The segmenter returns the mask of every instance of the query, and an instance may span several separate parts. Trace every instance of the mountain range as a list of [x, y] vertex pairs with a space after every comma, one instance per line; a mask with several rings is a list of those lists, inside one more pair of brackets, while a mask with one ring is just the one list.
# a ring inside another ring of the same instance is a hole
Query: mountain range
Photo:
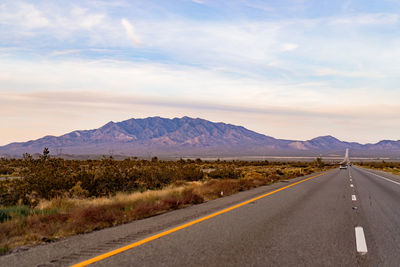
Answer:
[[353, 156], [376, 156], [396, 157], [400, 156], [400, 141], [384, 140], [374, 144], [362, 144], [354, 142], [345, 142], [331, 136], [323, 136], [305, 141], [288, 140], [278, 139], [255, 132], [242, 127], [221, 122], [217, 123], [198, 118], [185, 117], [170, 119], [158, 117], [151, 117], [143, 119], [131, 119], [120, 122], [110, 122], [97, 129], [74, 131], [61, 136], [48, 136], [27, 142], [13, 143], [0, 147], [0, 155], [7, 156], [20, 156], [24, 153], [41, 153], [44, 147], [48, 147], [53, 154], [96, 155], [101, 155], [150, 156], [170, 156], [174, 157], [209, 156], [292, 156], [343, 155], [345, 149], [349, 148]]

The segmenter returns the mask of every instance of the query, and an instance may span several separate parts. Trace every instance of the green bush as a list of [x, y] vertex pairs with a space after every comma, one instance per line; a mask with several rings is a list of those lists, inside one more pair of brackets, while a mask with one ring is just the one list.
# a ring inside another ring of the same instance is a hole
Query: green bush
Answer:
[[0, 207], [0, 222], [3, 222], [14, 217], [25, 217], [29, 215], [30, 213], [30, 209], [28, 206], [22, 205], [16, 205], [18, 206]]
[[0, 255], [6, 254], [10, 249], [8, 246], [1, 246], [0, 249]]
[[3, 222], [12, 218], [11, 217], [10, 215], [6, 210], [0, 209], [0, 222]]

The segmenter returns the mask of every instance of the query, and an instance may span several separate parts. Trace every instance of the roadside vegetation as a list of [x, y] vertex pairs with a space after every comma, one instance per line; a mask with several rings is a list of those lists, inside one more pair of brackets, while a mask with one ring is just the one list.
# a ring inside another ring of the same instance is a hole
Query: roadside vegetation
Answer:
[[400, 162], [389, 162], [382, 161], [378, 162], [369, 162], [355, 163], [359, 166], [372, 169], [383, 171], [397, 175], [400, 175]]
[[52, 241], [63, 237], [92, 231], [163, 213], [172, 210], [200, 203], [260, 186], [325, 170], [333, 166], [325, 165], [319, 158], [313, 162], [226, 161], [211, 161], [193, 160], [161, 161], [155, 157], [150, 160], [131, 158], [118, 161], [111, 158], [104, 158], [100, 160], [67, 160], [49, 157], [49, 152], [46, 148], [40, 158], [36, 159], [26, 153], [22, 159], [0, 159], [0, 202], [0, 254], [21, 246]]

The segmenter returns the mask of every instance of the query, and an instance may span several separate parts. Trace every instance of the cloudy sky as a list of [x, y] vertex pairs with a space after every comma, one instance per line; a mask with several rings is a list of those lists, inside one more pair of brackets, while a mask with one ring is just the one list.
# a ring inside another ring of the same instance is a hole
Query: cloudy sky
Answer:
[[36, 1], [1, 0], [0, 5], [0, 146], [15, 141], [25, 141], [38, 138], [48, 134], [59, 135], [73, 130], [97, 128], [111, 120], [115, 121], [152, 116], [173, 117], [189, 116], [241, 125], [264, 134], [279, 138], [304, 140], [323, 135], [332, 135], [346, 141], [375, 142], [384, 139], [400, 140], [400, 0], [316, 1], [296, 0], [202, 0], [60, 1]]

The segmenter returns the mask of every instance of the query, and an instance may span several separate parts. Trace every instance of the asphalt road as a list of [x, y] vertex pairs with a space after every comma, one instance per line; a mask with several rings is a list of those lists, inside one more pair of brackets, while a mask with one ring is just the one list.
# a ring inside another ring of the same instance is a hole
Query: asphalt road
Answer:
[[[94, 266], [400, 266], [400, 177], [353, 167], [346, 170], [335, 169], [323, 175], [311, 179], [303, 178], [294, 179], [289, 182], [262, 187], [199, 205], [124, 225], [80, 236], [0, 257], [0, 266], [54, 266], [75, 264], [113, 250], [116, 254], [93, 263]], [[210, 218], [198, 220], [217, 211], [225, 209], [266, 193], [264, 197]], [[142, 244], [120, 253], [116, 249], [142, 240]], [[181, 229], [176, 228], [189, 222], [196, 222]], [[153, 236], [160, 237], [146, 243], [146, 239]]]

